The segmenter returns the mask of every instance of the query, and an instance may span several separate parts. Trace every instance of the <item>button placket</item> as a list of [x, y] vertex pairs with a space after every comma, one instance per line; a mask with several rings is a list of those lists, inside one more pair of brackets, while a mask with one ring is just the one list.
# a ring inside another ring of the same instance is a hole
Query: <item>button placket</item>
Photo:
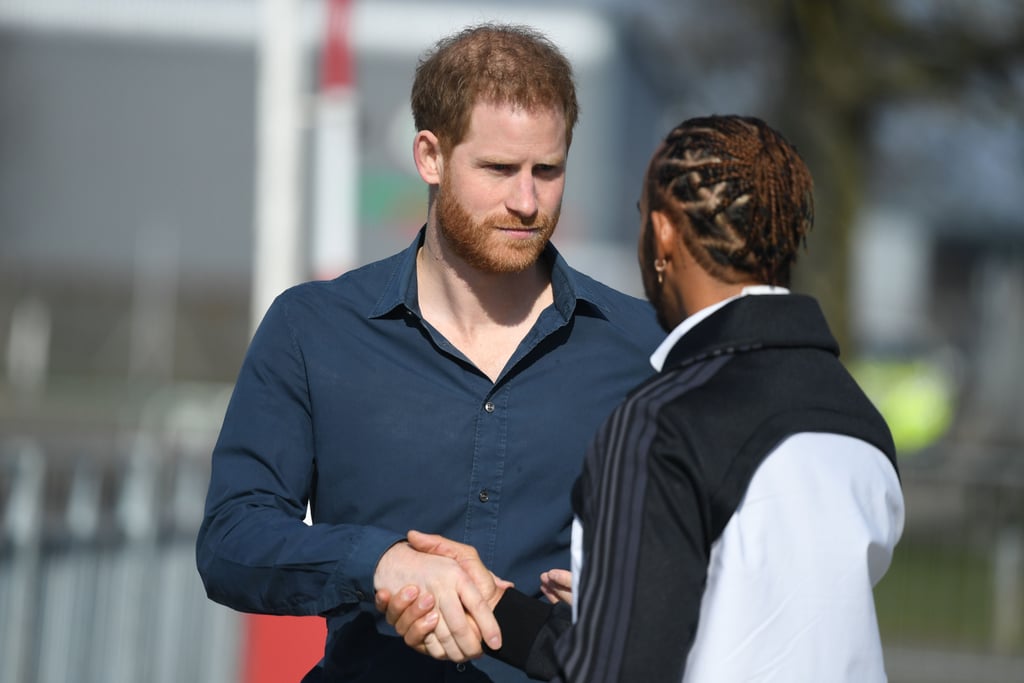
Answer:
[[[482, 503], [487, 503], [490, 495], [487, 489], [481, 489], [478, 494], [478, 500]], [[485, 402], [483, 407], [486, 413], [493, 414], [495, 410], [495, 405], [493, 401], [489, 400]]]

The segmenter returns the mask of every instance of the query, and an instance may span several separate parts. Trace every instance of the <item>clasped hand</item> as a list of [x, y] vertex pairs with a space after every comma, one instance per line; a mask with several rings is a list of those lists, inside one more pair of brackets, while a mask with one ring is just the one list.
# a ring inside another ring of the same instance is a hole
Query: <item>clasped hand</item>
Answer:
[[409, 531], [406, 544], [396, 544], [382, 557], [375, 576], [376, 604], [410, 647], [436, 658], [460, 662], [482, 655], [482, 641], [493, 649], [501, 648], [501, 634], [492, 610], [510, 583], [496, 577], [484, 565], [473, 547], [451, 541], [441, 536]]
[[[375, 577], [377, 607], [409, 647], [438, 659], [461, 662], [482, 656], [484, 641], [492, 650], [501, 648], [501, 633], [492, 611], [504, 593], [513, 584], [496, 576], [483, 564], [474, 548], [440, 536], [409, 531], [406, 544], [395, 545], [382, 559]], [[571, 575], [568, 571], [556, 569], [543, 573], [541, 589], [551, 602], [571, 601]]]

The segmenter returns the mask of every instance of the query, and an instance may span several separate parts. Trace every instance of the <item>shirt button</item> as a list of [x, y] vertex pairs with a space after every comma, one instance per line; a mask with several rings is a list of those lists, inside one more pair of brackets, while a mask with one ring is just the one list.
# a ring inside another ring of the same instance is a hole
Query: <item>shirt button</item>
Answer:
[[484, 503], [488, 502], [489, 498], [489, 494], [487, 490], [483, 488], [479, 493], [478, 497], [480, 502]]
[[356, 596], [359, 601], [365, 601], [366, 599], [365, 593], [361, 591], [356, 591]]
[[465, 672], [466, 668], [466, 667], [465, 663], [458, 663], [456, 666], [456, 670], [460, 673], [461, 673]]
[[495, 406], [493, 402], [489, 401], [487, 401], [484, 406], [485, 411], [489, 413], [493, 413], [495, 409]]

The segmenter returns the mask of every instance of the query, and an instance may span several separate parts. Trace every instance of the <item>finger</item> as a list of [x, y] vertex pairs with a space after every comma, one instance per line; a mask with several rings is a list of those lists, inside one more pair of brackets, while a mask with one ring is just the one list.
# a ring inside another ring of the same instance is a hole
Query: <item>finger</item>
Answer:
[[[399, 633], [403, 635], [404, 642], [409, 646], [418, 649], [426, 646], [426, 642], [429, 637], [433, 636], [439, 620], [439, 615], [437, 611], [433, 610], [416, 620], [404, 625], [399, 629]], [[436, 635], [434, 639], [436, 642]]]
[[478, 554], [474, 547], [456, 542], [436, 534], [427, 534], [411, 529], [407, 534], [407, 542], [416, 550], [434, 555], [439, 555], [459, 561], [466, 559], [478, 559]]
[[483, 563], [480, 559], [475, 549], [469, 547], [471, 554], [467, 552], [464, 557], [457, 559], [459, 566], [465, 571], [481, 596], [485, 600], [494, 596], [496, 585], [496, 577]]
[[569, 605], [572, 605], [573, 597], [571, 590], [553, 589], [542, 585], [541, 590], [545, 597], [552, 603], [564, 602]]
[[541, 574], [541, 591], [547, 597], [550, 602], [555, 603], [561, 601], [571, 604], [573, 599], [572, 592], [572, 575], [570, 571], [555, 569]]
[[435, 633], [430, 633], [425, 638], [423, 646], [426, 654], [436, 659], [442, 660], [446, 660], [447, 656], [444, 648], [440, 643], [439, 639]]
[[[396, 595], [391, 597], [386, 590], [381, 590], [376, 593], [375, 602], [378, 609], [384, 612], [388, 623], [394, 625], [397, 620], [414, 604], [419, 596], [419, 588], [413, 584], [405, 587]], [[384, 597], [388, 597], [386, 602]], [[383, 611], [381, 608], [383, 603]]]
[[561, 569], [552, 569], [542, 574], [542, 579], [558, 586], [563, 589], [571, 589], [572, 583], [572, 574], [569, 570]]
[[[414, 645], [420, 643], [428, 632], [432, 631], [437, 621], [437, 614], [434, 610], [435, 602], [433, 595], [424, 593], [411, 605], [404, 609], [392, 622], [392, 614], [389, 610], [388, 620], [399, 634], [405, 637], [407, 644]], [[415, 623], [433, 613], [433, 625], [418, 637], [408, 637], [408, 632]]]
[[[454, 662], [463, 662], [473, 656], [472, 645], [468, 646], [470, 652], [463, 650], [453, 633], [451, 628], [445, 620], [442, 612], [431, 636], [435, 636], [445, 654], [445, 658]], [[430, 641], [429, 636], [424, 641], [429, 645]]]
[[[481, 636], [475, 624], [471, 624], [467, 616], [468, 607], [462, 601], [462, 594], [461, 590], [447, 599], [438, 597], [438, 608], [441, 618], [435, 631], [450, 660], [457, 662], [482, 655]], [[466, 585], [470, 586], [469, 591], [476, 592], [468, 580], [461, 581], [463, 591], [467, 590]], [[477, 596], [477, 604], [482, 599]], [[484, 611], [490, 613], [489, 608]]]
[[541, 590], [544, 596], [552, 603], [564, 602], [570, 606], [572, 603], [572, 595], [571, 591], [553, 590], [541, 586]]
[[[485, 641], [489, 647], [496, 650], [501, 648], [501, 632], [493, 613], [491, 606], [478, 589], [474, 580], [464, 580], [457, 583], [458, 596], [465, 615], [469, 616], [472, 624], [464, 619], [460, 621], [448, 621], [450, 626], [457, 641], [464, 652], [482, 650], [480, 644], [481, 640]], [[493, 581], [488, 571], [488, 579], [493, 587]], [[463, 621], [466, 625], [466, 630], [462, 630]]]
[[375, 605], [377, 610], [382, 613], [385, 613], [388, 607], [391, 598], [390, 592], [384, 589], [381, 589], [375, 592]]
[[495, 586], [503, 591], [514, 587], [514, 583], [508, 580], [503, 579], [497, 576], [492, 574]]

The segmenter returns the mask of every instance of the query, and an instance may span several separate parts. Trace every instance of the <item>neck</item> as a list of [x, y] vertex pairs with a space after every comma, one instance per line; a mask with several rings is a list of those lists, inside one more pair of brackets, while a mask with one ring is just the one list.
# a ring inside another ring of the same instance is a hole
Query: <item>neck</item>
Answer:
[[687, 315], [691, 315], [696, 312], [724, 300], [741, 294], [744, 287], [756, 283], [750, 282], [745, 282], [734, 284], [726, 283], [707, 277], [702, 283], [689, 290], [684, 305]]
[[553, 300], [549, 271], [544, 263], [537, 263], [520, 273], [489, 273], [473, 268], [447, 251], [440, 249], [439, 240], [431, 241], [429, 228], [428, 237], [417, 255], [417, 280], [421, 315], [492, 381], [496, 381], [523, 339], [543, 311]]
[[417, 256], [417, 280], [420, 306], [424, 317], [433, 323], [442, 320], [468, 331], [483, 326], [514, 327], [528, 322], [532, 324], [539, 312], [553, 300], [550, 282], [550, 273], [546, 264], [539, 261], [523, 271], [511, 273], [498, 273], [482, 271], [470, 265], [445, 248], [436, 232], [428, 229], [425, 241]]
[[681, 293], [682, 307], [686, 317], [726, 299], [741, 294], [744, 287], [757, 283], [752, 280], [744, 280], [734, 283], [725, 282], [714, 277], [700, 266], [687, 249], [683, 247], [675, 257], [679, 259], [680, 263], [678, 288]]

